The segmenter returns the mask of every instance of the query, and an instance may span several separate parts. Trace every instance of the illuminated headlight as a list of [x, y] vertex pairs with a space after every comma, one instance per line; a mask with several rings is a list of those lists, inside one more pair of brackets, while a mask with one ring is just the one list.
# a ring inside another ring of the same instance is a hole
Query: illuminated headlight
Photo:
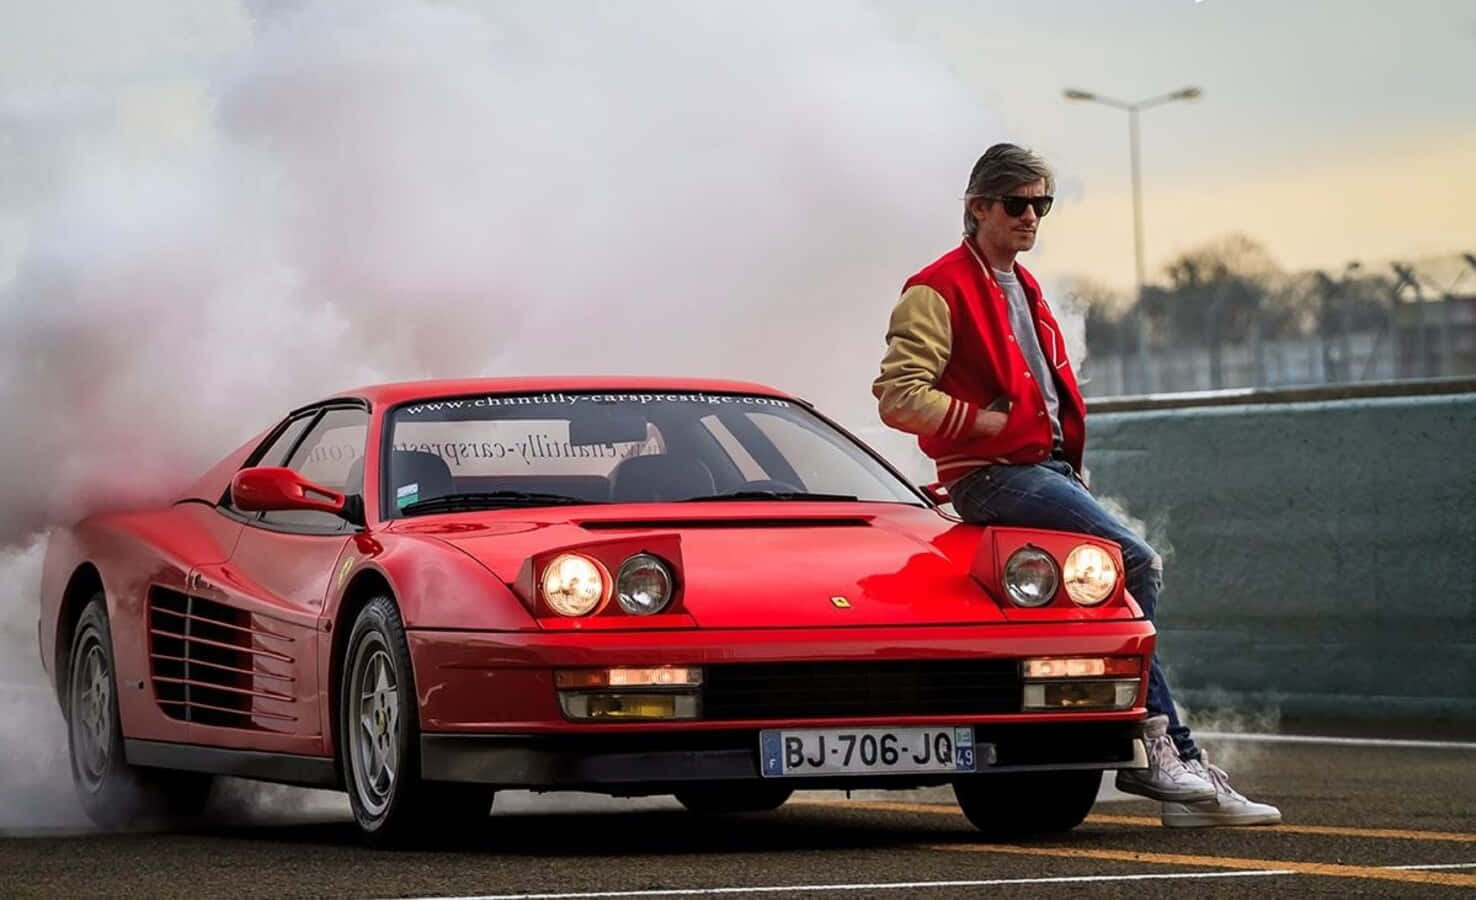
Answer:
[[1012, 554], [1006, 563], [1004, 571], [1004, 586], [1012, 602], [1021, 607], [1038, 607], [1049, 603], [1058, 591], [1060, 578], [1055, 561], [1049, 554], [1037, 548], [1025, 547]]
[[562, 615], [572, 617], [584, 616], [598, 608], [607, 596], [608, 580], [602, 567], [592, 559], [578, 554], [561, 554], [549, 563], [545, 569], [541, 581], [541, 591], [544, 599], [553, 610]]
[[1091, 544], [1081, 544], [1072, 550], [1065, 562], [1063, 578], [1068, 595], [1077, 604], [1083, 606], [1093, 606], [1101, 604], [1110, 596], [1117, 582], [1118, 572], [1115, 562], [1109, 553], [1101, 547]]
[[622, 564], [616, 579], [616, 592], [619, 605], [626, 612], [635, 615], [651, 615], [662, 611], [670, 602], [673, 591], [673, 578], [670, 570], [664, 562], [651, 554], [642, 553], [631, 557]]

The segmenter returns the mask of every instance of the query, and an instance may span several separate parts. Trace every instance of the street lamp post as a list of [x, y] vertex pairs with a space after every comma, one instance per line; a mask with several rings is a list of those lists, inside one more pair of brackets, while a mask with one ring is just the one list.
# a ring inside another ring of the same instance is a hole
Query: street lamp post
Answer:
[[1075, 89], [1066, 89], [1063, 94], [1067, 100], [1096, 102], [1127, 111], [1129, 115], [1130, 147], [1134, 227], [1136, 290], [1135, 314], [1137, 330], [1137, 352], [1140, 372], [1145, 394], [1150, 386], [1148, 358], [1147, 320], [1142, 307], [1145, 271], [1142, 228], [1139, 111], [1178, 100], [1196, 100], [1203, 94], [1199, 88], [1191, 86], [1166, 94], [1131, 103], [1124, 102], [1091, 92]]

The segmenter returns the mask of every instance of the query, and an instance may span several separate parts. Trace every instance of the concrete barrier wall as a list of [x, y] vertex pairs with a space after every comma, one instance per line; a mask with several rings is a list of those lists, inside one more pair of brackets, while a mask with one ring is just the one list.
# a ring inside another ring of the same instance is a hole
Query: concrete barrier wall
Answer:
[[1095, 494], [1113, 498], [1146, 525], [1147, 535], [1166, 557], [1166, 584], [1158, 615], [1163, 659], [1179, 700], [1192, 708], [1272, 709], [1287, 717], [1434, 718], [1476, 721], [1476, 392], [1134, 410], [1123, 404], [1096, 404], [1089, 417], [1087, 461]]

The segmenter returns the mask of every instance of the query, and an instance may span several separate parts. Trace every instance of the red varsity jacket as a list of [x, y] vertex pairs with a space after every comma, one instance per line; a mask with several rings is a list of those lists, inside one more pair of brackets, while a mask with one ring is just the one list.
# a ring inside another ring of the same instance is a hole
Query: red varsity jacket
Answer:
[[[891, 315], [881, 373], [872, 386], [884, 423], [919, 436], [920, 449], [936, 462], [940, 482], [949, 483], [982, 466], [1000, 463], [1030, 464], [1049, 458], [1053, 438], [1044, 399], [1015, 340], [1008, 313], [1008, 299], [972, 242], [967, 240], [910, 278]], [[1062, 332], [1033, 276], [1017, 263], [1015, 270], [1029, 300], [1042, 352], [1054, 371], [1063, 446], [1068, 462], [1080, 473], [1085, 435], [1085, 407], [1067, 353]], [[1011, 403], [1005, 428], [992, 438], [970, 437], [976, 412], [1001, 398]]]

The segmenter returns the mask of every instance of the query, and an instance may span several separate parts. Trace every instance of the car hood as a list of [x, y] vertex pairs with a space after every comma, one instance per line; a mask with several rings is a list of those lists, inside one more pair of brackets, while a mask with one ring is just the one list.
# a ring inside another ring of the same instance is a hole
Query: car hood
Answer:
[[1004, 621], [998, 605], [967, 572], [984, 530], [945, 518], [934, 510], [897, 504], [782, 503], [726, 502], [605, 506], [450, 515], [398, 523], [395, 530], [431, 534], [474, 556], [510, 586], [533, 554], [647, 535], [674, 535], [679, 540], [684, 609], [700, 627], [725, 628], [954, 624]]

